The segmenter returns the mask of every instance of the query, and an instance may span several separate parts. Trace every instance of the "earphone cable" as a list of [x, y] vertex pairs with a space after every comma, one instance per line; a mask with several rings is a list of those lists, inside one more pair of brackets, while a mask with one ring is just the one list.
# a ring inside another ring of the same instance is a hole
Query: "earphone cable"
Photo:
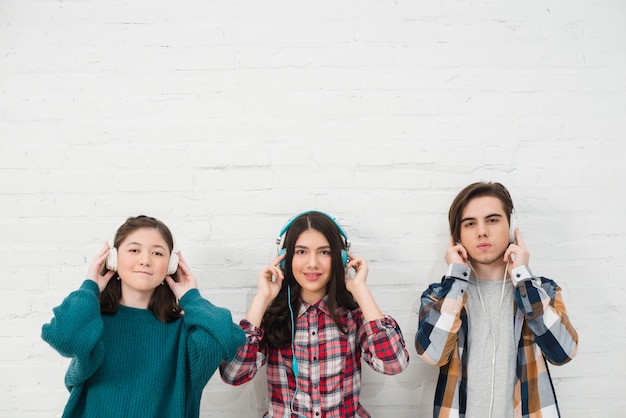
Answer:
[[298, 365], [296, 357], [295, 348], [295, 326], [294, 313], [293, 308], [291, 302], [291, 298], [290, 285], [288, 285], [288, 305], [290, 314], [291, 324], [291, 332], [292, 340], [291, 344], [292, 358], [292, 369], [294, 374], [295, 384], [295, 388], [294, 393], [290, 402], [289, 411], [289, 416], [295, 415], [304, 418], [306, 418], [306, 416], [294, 410], [294, 404], [296, 396], [299, 390], [298, 375]]

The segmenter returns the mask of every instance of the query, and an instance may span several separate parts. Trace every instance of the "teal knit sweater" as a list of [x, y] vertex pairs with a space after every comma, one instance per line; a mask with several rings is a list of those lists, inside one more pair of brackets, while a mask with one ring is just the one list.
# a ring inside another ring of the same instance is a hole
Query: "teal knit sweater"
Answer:
[[72, 359], [65, 377], [65, 385], [71, 393], [62, 417], [142, 417], [185, 418], [198, 417], [202, 391], [222, 360], [231, 360], [238, 348], [245, 343], [245, 336], [240, 327], [232, 322], [231, 313], [226, 309], [217, 307], [201, 297], [197, 289], [190, 290], [179, 300], [185, 315], [171, 323], [162, 323], [148, 310], [121, 306], [115, 315], [101, 315], [98, 301], [99, 289], [94, 281], [86, 280], [78, 290], [70, 294], [54, 311], [54, 318], [42, 327], [42, 338], [62, 355]]

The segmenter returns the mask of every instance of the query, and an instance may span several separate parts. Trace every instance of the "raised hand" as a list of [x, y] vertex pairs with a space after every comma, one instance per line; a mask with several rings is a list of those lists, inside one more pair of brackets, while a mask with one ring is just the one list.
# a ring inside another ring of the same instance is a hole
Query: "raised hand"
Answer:
[[102, 271], [102, 266], [104, 265], [109, 254], [110, 248], [108, 243], [106, 243], [101, 250], [92, 262], [88, 270], [87, 279], [94, 281], [98, 284], [99, 290], [101, 293], [104, 290], [112, 276], [116, 273], [109, 270], [103, 275], [99, 273]]
[[509, 245], [509, 246], [505, 252], [503, 260], [510, 263], [509, 271], [517, 267], [524, 266], [528, 266], [530, 255], [522, 238], [519, 228], [515, 228], [515, 242]]
[[274, 259], [271, 263], [263, 268], [258, 275], [257, 288], [257, 293], [261, 298], [265, 299], [268, 303], [275, 299], [281, 288], [284, 278], [284, 274], [282, 270], [279, 266], [281, 261], [285, 258], [285, 254], [282, 254]]
[[174, 281], [172, 277], [168, 275], [165, 279], [170, 288], [176, 297], [176, 298], [180, 300], [188, 290], [197, 288], [197, 280], [180, 251], [178, 252], [179, 260], [177, 272], [178, 281]]
[[452, 236], [450, 236], [449, 244], [445, 253], [444, 258], [447, 264], [455, 263], [456, 264], [461, 264], [469, 267], [468, 259], [468, 255], [467, 251], [462, 244], [455, 242]]

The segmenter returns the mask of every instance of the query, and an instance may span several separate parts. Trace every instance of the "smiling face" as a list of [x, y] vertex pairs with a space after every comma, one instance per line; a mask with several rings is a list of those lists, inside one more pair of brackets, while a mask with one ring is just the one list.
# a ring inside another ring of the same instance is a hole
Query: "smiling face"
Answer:
[[300, 297], [309, 304], [315, 303], [322, 299], [327, 293], [327, 287], [330, 280], [332, 269], [331, 247], [325, 236], [319, 231], [313, 229], [309, 229], [302, 232], [297, 239], [295, 245], [293, 258], [291, 262], [292, 271], [295, 279], [301, 287]]
[[500, 199], [490, 196], [481, 196], [469, 201], [462, 213], [460, 229], [460, 237], [461, 243], [467, 251], [472, 262], [484, 265], [495, 265], [504, 264], [503, 255], [509, 244], [509, 222], [502, 203]]
[[122, 283], [122, 297], [131, 293], [137, 293], [145, 295], [151, 295], [156, 287], [162, 283], [166, 275], [170, 256], [170, 250], [165, 240], [159, 231], [154, 228], [140, 228], [128, 234], [126, 238], [120, 243], [117, 249], [118, 255], [118, 267], [117, 272]]

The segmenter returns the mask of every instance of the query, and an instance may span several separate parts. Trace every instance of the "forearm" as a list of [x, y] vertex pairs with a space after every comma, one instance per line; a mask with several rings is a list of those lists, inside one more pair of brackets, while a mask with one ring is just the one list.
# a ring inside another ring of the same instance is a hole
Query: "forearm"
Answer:
[[396, 321], [390, 316], [385, 316], [381, 318], [364, 324], [364, 331], [365, 337], [362, 344], [364, 353], [364, 359], [372, 368], [378, 372], [390, 375], [399, 373], [408, 367], [409, 356], [401, 330]]
[[246, 340], [245, 344], [238, 350], [234, 358], [227, 362], [222, 362], [219, 369], [222, 380], [226, 383], [233, 385], [240, 385], [249, 381], [255, 376], [258, 369], [264, 365], [266, 357], [264, 352], [260, 348], [260, 342], [263, 337], [263, 331], [244, 319], [240, 323], [240, 327], [245, 332]]
[[577, 333], [570, 322], [562, 299], [560, 287], [551, 280], [533, 276], [529, 269], [524, 265], [513, 270], [512, 274], [513, 280], [516, 286], [515, 295], [518, 307], [526, 318], [526, 322], [535, 337], [535, 341], [550, 362], [556, 364], [565, 364], [574, 357], [577, 351], [578, 337]]
[[98, 299], [98, 285], [94, 281], [86, 280], [79, 290], [73, 292], [65, 298], [61, 305], [53, 309], [55, 315], [50, 322], [42, 326], [42, 339], [47, 342], [62, 355], [66, 357], [83, 359], [89, 357], [91, 351], [100, 340], [103, 330], [103, 326]]
[[209, 301], [201, 297], [197, 289], [192, 289], [181, 298], [180, 304], [184, 311], [183, 319], [189, 332], [188, 337], [189, 354], [192, 361], [198, 364], [213, 363], [232, 359], [238, 348], [245, 343], [244, 333], [238, 325], [233, 323], [231, 314], [228, 309], [216, 306]]
[[254, 298], [250, 307], [245, 317], [244, 318], [256, 327], [260, 327], [265, 313], [271, 301], [259, 294], [256, 294]]
[[363, 315], [365, 321], [368, 322], [376, 320], [384, 317], [384, 316], [372, 295], [368, 287], [364, 285], [362, 285], [353, 290], [352, 294], [359, 306]]
[[97, 283], [87, 279], [78, 291], [73, 292], [65, 298], [62, 304], [54, 309], [54, 316], [50, 323], [43, 325], [42, 330], [42, 339], [63, 356], [72, 358], [65, 380], [67, 387], [70, 388], [83, 382], [95, 372], [105, 357], [105, 349], [101, 339], [104, 327], [97, 296], [99, 292]]
[[417, 353], [428, 363], [439, 366], [446, 364], [458, 340], [458, 333], [462, 323], [461, 315], [464, 311], [464, 306], [466, 299], [466, 289], [469, 282], [459, 277], [466, 277], [470, 270], [462, 265], [451, 264], [446, 275], [441, 283], [432, 284], [422, 295], [419, 315], [418, 330], [415, 336], [415, 345]]

